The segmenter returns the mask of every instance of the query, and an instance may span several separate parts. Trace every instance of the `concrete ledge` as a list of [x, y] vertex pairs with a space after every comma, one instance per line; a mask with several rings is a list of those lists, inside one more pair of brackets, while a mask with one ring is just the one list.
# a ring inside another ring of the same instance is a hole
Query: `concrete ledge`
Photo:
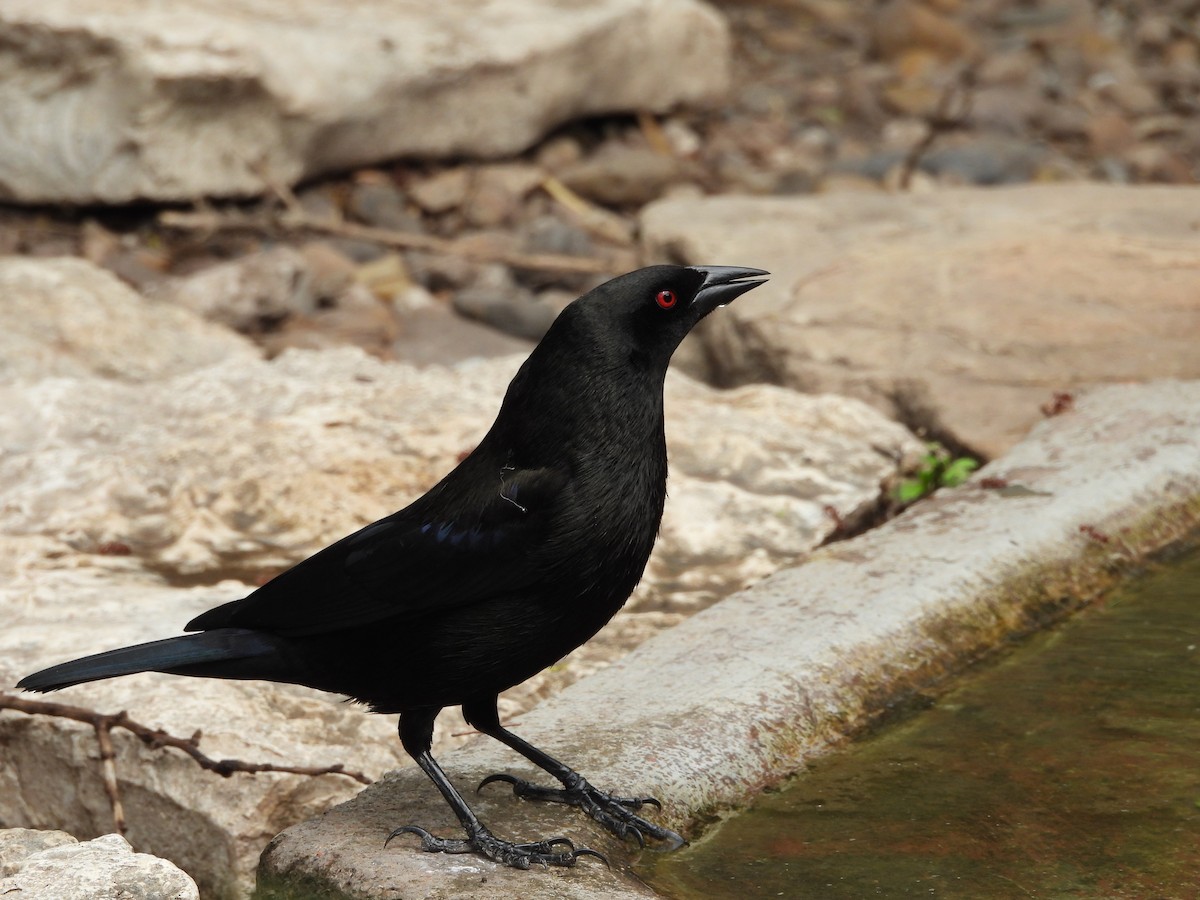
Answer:
[[[717, 605], [643, 645], [617, 664], [570, 687], [521, 719], [519, 733], [578, 768], [600, 787], [657, 795], [664, 802], [663, 822], [693, 835], [703, 819], [744, 804], [765, 786], [776, 783], [913, 693], [928, 690], [1007, 638], [1083, 604], [1114, 582], [1129, 565], [1198, 526], [1200, 515], [1200, 381], [1104, 387], [1076, 399], [1075, 409], [1040, 424], [1027, 439], [961, 489], [945, 491], [868, 535], [815, 552], [803, 563]], [[264, 852], [258, 875], [262, 897], [481, 898], [630, 898], [655, 896], [629, 872], [630, 853], [574, 811], [519, 802], [497, 787], [477, 799], [477, 811], [495, 832], [519, 840], [563, 834], [611, 855], [613, 869], [586, 860], [575, 870], [532, 872], [509, 871], [472, 857], [425, 854], [403, 838], [383, 850], [383, 837], [395, 826], [415, 822], [447, 835], [457, 830], [449, 812], [420, 772], [405, 768], [328, 813], [284, 831]], [[442, 759], [450, 776], [466, 789], [494, 770], [533, 774], [498, 744], [478, 741]]]

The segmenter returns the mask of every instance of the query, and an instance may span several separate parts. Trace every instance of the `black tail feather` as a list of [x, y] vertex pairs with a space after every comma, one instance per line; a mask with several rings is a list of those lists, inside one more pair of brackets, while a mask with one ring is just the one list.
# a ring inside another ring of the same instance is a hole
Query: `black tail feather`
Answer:
[[[246, 667], [241, 662], [274, 654], [278, 649], [273, 636], [252, 630], [229, 628], [165, 639], [108, 651], [56, 665], [27, 676], [16, 686], [31, 691], [46, 692], [101, 679], [149, 671], [204, 675], [211, 677], [256, 677], [242, 672]], [[233, 663], [225, 673], [221, 663]]]

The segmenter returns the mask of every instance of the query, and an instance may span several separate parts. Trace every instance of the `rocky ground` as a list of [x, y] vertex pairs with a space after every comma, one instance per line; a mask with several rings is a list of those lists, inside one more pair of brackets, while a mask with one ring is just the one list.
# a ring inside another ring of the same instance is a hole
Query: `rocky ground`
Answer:
[[[0, 432], [0, 606], [15, 613], [0, 640], [0, 677], [9, 681], [54, 659], [158, 635], [422, 491], [470, 447], [514, 365], [568, 300], [607, 276], [656, 260], [762, 265], [777, 273], [768, 285], [711, 319], [701, 341], [681, 348], [677, 367], [720, 387], [774, 381], [721, 392], [672, 375], [667, 410], [672, 459], [671, 506], [648, 578], [626, 613], [594, 643], [506, 699], [512, 718], [656, 632], [792, 560], [879, 506], [882, 485], [922, 447], [900, 424], [986, 457], [1004, 451], [1041, 415], [1070, 410], [1075, 383], [1199, 377], [1196, 236], [1199, 225], [1200, 133], [1200, 3], [1169, 0], [1156, 4], [979, 0], [780, 0], [717, 4], [734, 31], [733, 90], [720, 108], [573, 120], [519, 155], [487, 161], [403, 159], [292, 186], [276, 178], [261, 199], [104, 207], [0, 207]], [[239, 896], [271, 835], [359, 789], [345, 779], [273, 775], [227, 781], [114, 733], [133, 844], [179, 861], [208, 896]], [[190, 704], [178, 678], [141, 676], [78, 689], [79, 702], [131, 714], [182, 734], [201, 727], [212, 752], [251, 759], [326, 761], [320, 751], [374, 775], [401, 762], [392, 725], [321, 695], [240, 684], [214, 705], [205, 687]], [[87, 726], [5, 712], [0, 727], [0, 823], [68, 828], [80, 838], [110, 830], [111, 816]], [[446, 716], [437, 747], [461, 743], [465, 725]], [[182, 809], [193, 824], [184, 840], [168, 826]]]
[[379, 357], [424, 363], [515, 351], [536, 339], [562, 305], [600, 278], [637, 265], [638, 211], [660, 197], [731, 193], [777, 195], [1083, 180], [1117, 183], [1196, 183], [1200, 174], [1200, 5], [1186, 0], [1157, 3], [1149, 13], [1140, 4], [1091, 0], [897, 0], [876, 4], [815, 0], [719, 3], [735, 36], [732, 96], [720, 109], [581, 121], [564, 127], [519, 157], [499, 162], [401, 161], [291, 188], [281, 184], [262, 201], [177, 208], [0, 209], [0, 254], [78, 255], [104, 266], [143, 292], [175, 300], [250, 335], [274, 353], [288, 347], [356, 343]]

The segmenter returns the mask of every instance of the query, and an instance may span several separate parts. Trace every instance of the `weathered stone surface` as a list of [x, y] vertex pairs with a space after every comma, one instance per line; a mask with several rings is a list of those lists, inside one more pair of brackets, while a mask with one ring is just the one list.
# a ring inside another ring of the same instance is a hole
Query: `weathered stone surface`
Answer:
[[0, 256], [0, 383], [22, 378], [96, 375], [128, 381], [141, 381], [196, 369], [224, 359], [251, 359], [258, 355], [249, 342], [224, 328], [208, 324], [187, 311], [145, 299], [108, 272], [81, 259], [67, 258], [49, 260]]
[[350, 6], [326, 0], [246, 4], [218, 0], [150, 8], [125, 0], [8, 0], [0, 10], [0, 198], [24, 202], [121, 203], [138, 199], [187, 200], [203, 195], [246, 196], [313, 175], [403, 155], [496, 157], [519, 151], [570, 118], [627, 110], [656, 110], [717, 100], [727, 87], [729, 40], [725, 23], [713, 9], [694, 0], [605, 0], [593, 2], [463, 0], [433, 5], [415, 0], [367, 0]]
[[479, 228], [498, 228], [509, 224], [520, 214], [525, 197], [539, 185], [545, 177], [545, 173], [535, 166], [525, 163], [498, 163], [480, 166], [472, 173], [469, 197], [464, 209], [465, 221], [471, 226]]
[[[746, 804], [762, 787], [779, 782], [914, 691], [930, 689], [992, 648], [1072, 603], [1081, 604], [1118, 578], [1121, 569], [1200, 525], [1200, 381], [1101, 387], [1080, 398], [1074, 410], [1042, 423], [1027, 439], [961, 489], [945, 490], [877, 530], [817, 551], [800, 566], [782, 571], [658, 636], [599, 674], [579, 682], [521, 717], [521, 735], [572, 764], [599, 787], [661, 798], [666, 809], [655, 817], [694, 836], [693, 824], [724, 809]], [[573, 809], [517, 801], [498, 787], [471, 800], [494, 833], [523, 840], [561, 834], [610, 854], [612, 871], [584, 859], [577, 869], [531, 876], [475, 858], [423, 853], [409, 837], [379, 853], [378, 836], [399, 821], [418, 822], [439, 834], [455, 834], [458, 825], [419, 771], [398, 771], [327, 814], [290, 828], [270, 843], [258, 873], [271, 899], [309, 897], [317, 887], [355, 898], [599, 898], [645, 898], [646, 886], [628, 874], [631, 846], [621, 846]], [[465, 787], [497, 769], [538, 777], [495, 741], [479, 740], [441, 757], [451, 778]], [[1081, 531], [1081, 524], [1111, 538], [1105, 543]], [[1008, 485], [985, 488], [983, 478], [1003, 479]]]
[[568, 187], [582, 195], [603, 204], [615, 206], [639, 206], [654, 200], [673, 182], [681, 177], [681, 163], [676, 157], [656, 152], [648, 148], [613, 143], [603, 147], [596, 155], [565, 168], [559, 176]]
[[460, 207], [465, 201], [469, 193], [471, 176], [470, 170], [465, 165], [441, 171], [428, 177], [417, 180], [410, 186], [410, 192], [413, 199], [425, 212], [432, 214], [441, 214]]
[[864, 404], [833, 395], [806, 395], [769, 385], [752, 385], [720, 392], [683, 376], [669, 377], [667, 396], [668, 446], [671, 464], [668, 491], [670, 497], [646, 581], [634, 601], [634, 608], [694, 609], [761, 578], [815, 546], [837, 528], [831, 510], [839, 516], [868, 508], [890, 476], [924, 449], [906, 430], [890, 431], [876, 412]]
[[270, 356], [292, 347], [315, 349], [352, 344], [378, 355], [388, 356], [399, 329], [394, 311], [365, 284], [357, 281], [354, 264], [327, 245], [311, 244], [302, 250], [281, 245], [209, 267], [190, 275], [164, 279], [146, 292], [156, 302], [181, 306], [208, 320], [254, 337]]
[[[179, 751], [148, 748], [132, 734], [118, 729], [111, 734], [130, 841], [139, 849], [171, 860], [197, 880], [207, 897], [229, 900], [248, 894], [257, 857], [270, 836], [303, 816], [314, 815], [356, 793], [362, 785], [342, 775], [314, 777], [278, 773], [236, 774], [228, 779], [204, 770]], [[148, 674], [75, 687], [47, 699], [111, 713], [126, 710], [135, 721], [185, 738], [201, 730], [201, 749], [212, 758], [304, 766], [342, 765], [375, 778], [404, 761], [392, 719], [372, 715], [333, 696], [297, 687], [254, 682], [206, 681]], [[0, 607], [6, 625], [0, 637], [0, 683], [7, 691], [21, 676], [51, 663], [116, 646], [178, 634], [186, 619], [220, 602], [246, 594], [248, 587], [234, 580], [197, 588], [171, 588], [128, 556], [80, 557], [62, 553], [61, 544], [42, 539], [0, 537]], [[112, 811], [103, 787], [95, 735], [89, 726], [68, 720], [6, 711], [0, 714], [0, 822], [39, 828], [63, 828], [83, 838], [113, 831]]]
[[46, 831], [22, 828], [7, 828], [0, 830], [0, 876], [13, 875], [20, 867], [21, 861], [38, 852], [67, 844], [77, 843], [76, 839], [70, 834], [60, 831]]
[[392, 179], [374, 171], [361, 174], [351, 190], [348, 201], [348, 211], [358, 220], [368, 225], [392, 230], [418, 232], [423, 229], [419, 215], [407, 204], [404, 196]]
[[452, 303], [455, 311], [464, 317], [486, 323], [497, 330], [515, 337], [533, 341], [540, 340], [555, 319], [559, 311], [539, 301], [528, 288], [518, 285], [506, 267], [496, 265], [484, 267], [474, 283], [455, 293]]
[[392, 355], [397, 361], [415, 366], [434, 366], [453, 365], [470, 359], [496, 357], [528, 352], [531, 346], [530, 342], [507, 335], [489, 326], [466, 319], [453, 311], [448, 304], [430, 302], [424, 307], [408, 311], [400, 316], [398, 337], [392, 344]]
[[231, 261], [214, 265], [193, 274], [164, 281], [151, 291], [152, 296], [164, 303], [173, 303], [188, 309], [203, 318], [243, 333], [259, 333], [293, 315], [314, 313], [319, 295], [315, 287], [313, 272], [305, 254], [288, 246], [278, 246]]
[[0, 894], [38, 900], [115, 900], [200, 900], [196, 882], [170, 862], [144, 853], [134, 853], [128, 841], [116, 834], [109, 834], [80, 844], [73, 839], [60, 845], [37, 851], [11, 864], [13, 871], [0, 878]]
[[642, 214], [643, 232], [653, 254], [694, 263], [720, 261], [766, 268], [774, 273], [769, 283], [706, 324], [707, 357], [726, 383], [768, 379], [807, 391], [831, 391], [865, 399], [896, 417], [990, 456], [1004, 451], [1040, 418], [1039, 407], [1052, 392], [1090, 383], [1200, 375], [1200, 269], [1197, 265], [1200, 189], [1074, 184], [897, 195], [859, 193], [795, 199], [734, 198], [662, 201]]
[[[117, 544], [153, 568], [179, 577], [212, 579], [230, 571], [253, 574], [276, 569], [409, 502], [432, 485], [476, 444], [490, 424], [520, 356], [475, 362], [452, 369], [386, 365], [348, 348], [322, 352], [290, 351], [272, 362], [245, 358], [152, 384], [138, 385], [59, 379], [0, 387], [0, 429], [7, 435], [8, 451], [0, 461], [0, 531], [13, 535], [41, 535], [83, 554]], [[819, 542], [836, 524], [823, 510], [831, 504], [844, 516], [875, 499], [880, 481], [920, 450], [911, 435], [853, 400], [806, 397], [764, 385], [725, 394], [673, 375], [669, 382], [669, 445], [674, 461], [672, 495], [687, 512], [678, 525], [668, 513], [660, 552], [699, 581], [718, 579], [723, 566], [775, 566]], [[744, 529], [754, 532], [749, 544], [729, 538]]]

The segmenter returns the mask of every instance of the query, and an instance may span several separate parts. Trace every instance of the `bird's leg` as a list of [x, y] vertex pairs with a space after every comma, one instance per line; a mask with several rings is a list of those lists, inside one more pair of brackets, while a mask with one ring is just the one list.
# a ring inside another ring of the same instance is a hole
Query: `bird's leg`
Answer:
[[653, 797], [620, 797], [609, 794], [594, 787], [579, 773], [507, 730], [500, 724], [494, 697], [484, 701], [463, 704], [463, 714], [467, 721], [481, 732], [502, 742], [554, 777], [564, 786], [560, 789], [543, 787], [507, 774], [493, 774], [484, 779], [477, 790], [489, 784], [500, 781], [512, 784], [514, 795], [521, 798], [562, 803], [580, 808], [612, 833], [623, 839], [631, 838], [643, 847], [647, 836], [668, 843], [667, 849], [676, 849], [688, 842], [677, 833], [635, 814], [642, 806], [651, 805], [661, 809], [661, 803]]
[[450, 839], [438, 837], [415, 824], [397, 828], [390, 833], [384, 845], [401, 834], [415, 834], [420, 838], [425, 851], [451, 853], [476, 853], [508, 866], [527, 869], [534, 863], [546, 866], [574, 866], [581, 855], [592, 855], [608, 862], [603, 855], [586, 848], [576, 848], [569, 839], [562, 837], [541, 841], [517, 844], [496, 838], [478, 819], [430, 753], [433, 722], [438, 710], [421, 710], [401, 715], [400, 734], [405, 748], [438, 789], [456, 815], [467, 835], [465, 839]]

